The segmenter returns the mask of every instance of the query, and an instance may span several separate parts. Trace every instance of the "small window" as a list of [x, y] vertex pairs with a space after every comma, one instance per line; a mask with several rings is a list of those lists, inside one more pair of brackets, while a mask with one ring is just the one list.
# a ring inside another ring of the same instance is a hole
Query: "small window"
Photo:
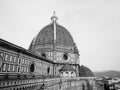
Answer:
[[26, 67], [24, 67], [24, 72], [26, 72]]
[[42, 57], [46, 57], [46, 54], [44, 53], [41, 54]]
[[11, 69], [11, 65], [8, 65], [8, 73]]
[[0, 52], [0, 56], [4, 57], [3, 56], [3, 52]]
[[22, 72], [24, 72], [24, 67], [22, 67]]
[[21, 59], [19, 57], [17, 61], [19, 61], [16, 63], [20, 64], [21, 63]]
[[25, 59], [22, 59], [22, 64], [25, 64]]
[[15, 65], [14, 70], [14, 72], [17, 72], [17, 65]]
[[19, 74], [20, 70], [20, 67], [18, 65], [17, 67], [17, 71]]
[[68, 54], [64, 54], [63, 57], [64, 60], [67, 60], [68, 58]]
[[27, 72], [27, 67], [23, 68], [26, 70], [23, 71]]
[[13, 65], [12, 71], [14, 72], [15, 70], [15, 66]]
[[32, 74], [35, 70], [35, 66], [33, 62], [30, 66], [30, 71]]
[[26, 58], [26, 65], [29, 65], [29, 62]]
[[[2, 67], [3, 59], [2, 55], [1, 57], [0, 55], [0, 68]], [[1, 72], [1, 69], [0, 70]]]
[[28, 68], [26, 66], [26, 72], [28, 72]]
[[8, 64], [3, 64], [3, 71], [6, 71], [7, 65]]
[[24, 64], [26, 65], [27, 60], [24, 60]]
[[65, 73], [68, 74], [68, 72]]
[[70, 73], [73, 74], [73, 72]]
[[24, 66], [23, 68], [23, 72], [26, 72], [26, 70]]
[[23, 72], [23, 67], [21, 65], [20, 72]]
[[9, 60], [8, 59], [8, 54], [6, 54], [5, 57], [5, 61]]
[[47, 72], [49, 75], [50, 71], [50, 67], [47, 68]]
[[10, 62], [12, 62], [13, 56], [10, 56]]
[[0, 54], [0, 59], [4, 60], [2, 59], [4, 59], [4, 55], [1, 51]]
[[20, 62], [22, 66], [23, 63], [24, 65], [24, 59], [23, 58], [19, 59], [22, 61]]
[[15, 55], [13, 63], [14, 62], [15, 63], [17, 58]]

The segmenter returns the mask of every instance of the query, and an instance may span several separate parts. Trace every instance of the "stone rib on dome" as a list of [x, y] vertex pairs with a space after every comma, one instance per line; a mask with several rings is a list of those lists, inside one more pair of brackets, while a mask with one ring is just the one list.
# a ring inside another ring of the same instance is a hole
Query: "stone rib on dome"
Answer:
[[92, 71], [87, 67], [82, 65], [81, 67], [80, 65], [79, 72], [79, 76], [82, 77], [94, 77], [94, 75]]

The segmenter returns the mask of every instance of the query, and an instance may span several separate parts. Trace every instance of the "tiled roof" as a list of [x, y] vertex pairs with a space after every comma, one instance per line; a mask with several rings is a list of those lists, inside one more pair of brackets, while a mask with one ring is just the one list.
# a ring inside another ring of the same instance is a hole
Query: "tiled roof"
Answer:
[[[32, 45], [40, 45], [49, 44], [53, 44], [54, 42], [54, 27], [52, 22], [51, 24], [50, 24], [46, 26], [40, 31], [35, 40], [33, 44], [32, 42]], [[56, 44], [60, 44], [68, 46], [74, 46], [74, 42], [72, 37], [70, 33], [69, 33], [67, 29], [62, 26], [58, 24], [56, 24]]]
[[79, 76], [82, 77], [94, 77], [94, 75], [92, 71], [87, 67], [82, 65], [81, 67], [80, 65], [79, 72]]

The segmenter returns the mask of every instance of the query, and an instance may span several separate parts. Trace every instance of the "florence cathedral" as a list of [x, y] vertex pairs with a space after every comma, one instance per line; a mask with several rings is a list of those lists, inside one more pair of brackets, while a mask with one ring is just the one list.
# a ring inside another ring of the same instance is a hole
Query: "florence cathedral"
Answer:
[[[16, 45], [2, 39], [0, 39], [0, 90], [96, 90], [95, 87], [95, 77], [92, 71], [87, 67], [82, 65], [80, 67], [80, 54], [76, 44], [73, 39], [70, 33], [66, 28], [61, 25], [58, 24], [58, 17], [54, 14], [51, 18], [51, 23], [43, 27], [40, 31], [32, 40], [28, 50]], [[88, 89], [91, 88], [93, 89]]]

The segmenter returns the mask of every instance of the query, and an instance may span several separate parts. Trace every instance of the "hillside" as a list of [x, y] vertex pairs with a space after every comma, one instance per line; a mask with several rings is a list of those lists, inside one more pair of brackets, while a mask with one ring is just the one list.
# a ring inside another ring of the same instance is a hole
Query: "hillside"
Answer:
[[106, 71], [94, 72], [94, 75], [97, 77], [120, 77], [120, 71], [110, 70], [111, 71]]

